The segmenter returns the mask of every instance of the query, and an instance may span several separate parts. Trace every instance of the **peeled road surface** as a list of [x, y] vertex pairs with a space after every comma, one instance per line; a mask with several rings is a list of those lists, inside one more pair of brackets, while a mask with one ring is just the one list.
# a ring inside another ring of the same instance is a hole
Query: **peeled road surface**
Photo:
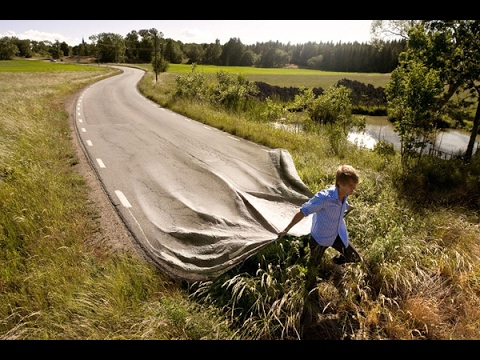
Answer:
[[[215, 278], [276, 240], [278, 231], [286, 226], [300, 205], [313, 195], [299, 178], [289, 152], [283, 149], [272, 149], [247, 141], [165, 109], [147, 99], [138, 92], [136, 85], [144, 74], [143, 70], [121, 67], [123, 73], [87, 87], [78, 97], [75, 114], [76, 129], [82, 145], [107, 194], [127, 227], [146, 255], [156, 266], [171, 277], [191, 281]], [[291, 235], [309, 234], [310, 221], [307, 217], [290, 230]]]

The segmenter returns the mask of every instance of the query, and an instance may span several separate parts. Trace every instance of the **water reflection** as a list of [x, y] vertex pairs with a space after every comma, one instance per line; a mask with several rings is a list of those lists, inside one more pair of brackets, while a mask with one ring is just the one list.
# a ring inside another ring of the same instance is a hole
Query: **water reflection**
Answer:
[[[394, 126], [387, 120], [386, 116], [366, 116], [366, 129], [364, 133], [350, 132], [348, 136], [349, 141], [370, 149], [373, 149], [377, 141], [382, 140], [393, 144], [397, 149], [400, 149], [400, 139], [394, 130]], [[446, 129], [438, 134], [434, 149], [435, 149], [448, 154], [455, 154], [466, 150], [470, 137], [470, 133], [458, 130]], [[480, 140], [480, 135], [477, 135], [477, 141], [474, 147], [474, 151], [479, 146]]]
[[[365, 132], [361, 133], [353, 131], [348, 134], [348, 140], [362, 147], [373, 149], [375, 145], [379, 140], [383, 140], [394, 145], [397, 150], [401, 149], [399, 136], [395, 133], [393, 124], [388, 121], [386, 116], [366, 116], [366, 127]], [[470, 137], [470, 133], [459, 130], [446, 129], [440, 132], [437, 137], [435, 145], [433, 148], [438, 154], [447, 158], [451, 156], [466, 151]], [[297, 133], [302, 131], [301, 124], [286, 124], [284, 118], [279, 121], [274, 123], [274, 127]], [[480, 135], [477, 135], [476, 142], [474, 146], [474, 153], [480, 145]]]

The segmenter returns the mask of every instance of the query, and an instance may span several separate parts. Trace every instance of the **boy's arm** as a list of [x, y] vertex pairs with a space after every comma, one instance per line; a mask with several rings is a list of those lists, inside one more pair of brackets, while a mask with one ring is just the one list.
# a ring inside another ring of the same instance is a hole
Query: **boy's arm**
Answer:
[[302, 220], [305, 216], [301, 210], [299, 210], [293, 217], [289, 224], [287, 226], [284, 230], [279, 232], [277, 240], [279, 240], [285, 236], [292, 227]]

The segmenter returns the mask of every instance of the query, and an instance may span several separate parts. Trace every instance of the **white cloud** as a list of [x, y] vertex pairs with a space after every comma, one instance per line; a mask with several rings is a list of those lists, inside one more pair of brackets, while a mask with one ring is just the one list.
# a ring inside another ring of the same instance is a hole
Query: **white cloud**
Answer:
[[181, 30], [181, 35], [186, 37], [190, 39], [189, 41], [198, 43], [209, 42], [214, 42], [210, 39], [213, 38], [213, 34], [209, 31], [203, 31], [197, 28], [185, 28]]
[[14, 31], [7, 31], [3, 34], [0, 34], [0, 37], [15, 37], [16, 35]]
[[54, 43], [58, 40], [60, 43], [65, 42], [69, 45], [74, 46], [77, 44], [81, 43], [81, 39], [76, 38], [66, 37], [58, 33], [40, 32], [42, 31], [32, 30], [31, 29], [21, 33], [17, 34], [13, 31], [7, 31], [3, 34], [0, 34], [0, 37], [16, 37], [21, 40], [42, 41], [49, 41]]

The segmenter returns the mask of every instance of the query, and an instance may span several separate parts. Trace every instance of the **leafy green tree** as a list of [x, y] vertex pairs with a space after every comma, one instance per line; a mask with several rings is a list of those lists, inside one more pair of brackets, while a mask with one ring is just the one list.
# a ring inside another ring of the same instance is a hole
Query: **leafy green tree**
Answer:
[[55, 43], [50, 46], [49, 51], [50, 56], [54, 59], [59, 59], [63, 57], [63, 53], [62, 51], [60, 42], [57, 40], [56, 39]]
[[71, 51], [71, 47], [65, 42], [61, 42], [63, 43], [60, 43], [60, 49], [62, 53], [63, 56], [69, 56]]
[[144, 33], [141, 30], [140, 34], [141, 33], [142, 38], [138, 46], [138, 54], [139, 62], [144, 63], [151, 63], [153, 59], [154, 55], [154, 42], [150, 35], [149, 36], [148, 32]]
[[152, 62], [153, 69], [156, 75], [156, 81], [158, 81], [158, 74], [161, 73], [165, 72], [168, 70], [169, 64], [162, 56], [157, 56], [159, 57], [154, 57], [154, 59]]
[[443, 90], [443, 85], [439, 78], [438, 71], [427, 67], [422, 63], [417, 61], [404, 59], [400, 66], [392, 72], [390, 81], [386, 87], [388, 106], [388, 118], [394, 122], [395, 130], [399, 135], [401, 147], [401, 156], [403, 169], [408, 171], [415, 160], [420, 161], [422, 154], [428, 143], [434, 143], [435, 121], [440, 114], [436, 104]]
[[141, 49], [140, 45], [139, 34], [137, 31], [133, 30], [126, 35], [125, 40], [126, 51], [125, 52], [125, 58], [127, 62], [132, 63], [138, 63], [140, 62], [139, 57], [139, 50]]
[[255, 62], [257, 57], [255, 53], [251, 50], [246, 50], [243, 54], [240, 60], [240, 66], [253, 66]]
[[[322, 95], [318, 96], [314, 94], [312, 89], [303, 89], [300, 94], [295, 96], [294, 103], [294, 108], [303, 109], [308, 115], [311, 120], [321, 124], [331, 124], [337, 122], [347, 123], [352, 118], [352, 106], [350, 98], [351, 90], [342, 85], [340, 86], [333, 86], [326, 90]], [[344, 133], [347, 134], [348, 130]]]
[[202, 64], [204, 63], [204, 59], [205, 51], [201, 45], [197, 44], [189, 44], [185, 45], [185, 51], [186, 55], [188, 58], [188, 63], [190, 64], [195, 63]]
[[205, 48], [205, 64], [218, 65], [220, 65], [221, 61], [220, 57], [222, 53], [222, 47], [218, 38], [216, 40], [215, 44], [207, 44]]
[[226, 66], [240, 66], [240, 60], [242, 56], [246, 49], [245, 45], [241, 43], [240, 39], [236, 38], [232, 38], [222, 47], [222, 52], [220, 57], [221, 61], [221, 65]]
[[296, 47], [292, 54], [292, 62], [300, 66], [304, 67], [308, 67], [308, 60], [314, 57], [321, 56], [322, 54], [322, 50], [320, 45], [316, 43], [312, 42], [307, 42], [306, 44], [300, 45]]
[[7, 37], [4, 37], [0, 38], [0, 60], [10, 60], [19, 53], [19, 50], [17, 46], [12, 39], [12, 38]]
[[163, 33], [154, 28], [153, 28], [148, 31], [149, 32], [144, 34], [144, 37], [153, 41], [153, 59], [152, 64], [156, 77], [156, 81], [158, 81], [158, 73], [165, 72], [168, 68], [168, 62], [164, 59], [163, 40]]
[[92, 35], [88, 38], [91, 42], [88, 54], [95, 57], [98, 64], [100, 61], [100, 56], [101, 56], [99, 48], [97, 44], [98, 38], [98, 36], [96, 35]]
[[125, 58], [125, 53], [126, 47], [124, 38], [121, 35], [112, 33], [102, 33], [90, 37], [91, 40], [96, 42], [97, 53], [97, 57], [98, 61], [105, 63], [109, 62], [112, 63], [120, 63], [124, 62]]
[[323, 55], [319, 55], [317, 56], [311, 57], [307, 62], [307, 67], [311, 69], [315, 69], [320, 70], [321, 68], [322, 63], [323, 59]]
[[[440, 96], [436, 97], [436, 102], [432, 104], [432, 112], [437, 116], [447, 110], [461, 115], [461, 110], [456, 110], [461, 106], [469, 106], [471, 98], [478, 103], [474, 119], [470, 139], [464, 156], [466, 163], [471, 159], [480, 124], [480, 20], [474, 20], [390, 20], [389, 26], [396, 27], [397, 31], [389, 30], [392, 35], [403, 36], [407, 33], [408, 41], [407, 49], [399, 57], [403, 67], [412, 60], [412, 62], [421, 64], [426, 68], [435, 70], [444, 90]], [[381, 21], [374, 21], [371, 28], [383, 29]], [[465, 99], [457, 100], [460, 95], [469, 94]]]
[[284, 121], [289, 121], [293, 117], [292, 114], [285, 105], [277, 101], [272, 100], [270, 97], [267, 97], [264, 102], [264, 109], [261, 113], [261, 119], [267, 122], [272, 122], [281, 120]]
[[[427, 66], [440, 70], [441, 79], [445, 84], [448, 89], [438, 104], [438, 108], [444, 106], [454, 95], [459, 93], [463, 90], [468, 91], [472, 97], [476, 99], [477, 107], [469, 142], [465, 154], [465, 161], [468, 162], [471, 158], [473, 154], [473, 150], [480, 123], [480, 20], [430, 20], [426, 22], [426, 31], [427, 35], [432, 41], [434, 45], [431, 51], [424, 56]], [[412, 45], [412, 51], [419, 49], [414, 42]]]
[[290, 62], [290, 56], [284, 51], [280, 49], [272, 47], [268, 49], [263, 53], [261, 54], [260, 59], [257, 66], [268, 68], [279, 68], [283, 67]]
[[371, 44], [378, 48], [383, 48], [386, 42], [386, 39], [398, 39], [396, 38], [408, 39], [408, 33], [413, 26], [424, 23], [422, 20], [373, 20], [371, 24]]
[[35, 54], [38, 54], [43, 56], [47, 56], [49, 55], [49, 51], [48, 51], [51, 45], [52, 44], [48, 41], [40, 41], [40, 42], [32, 40], [31, 43], [32, 52]]
[[183, 62], [183, 52], [177, 42], [169, 38], [166, 42], [165, 51], [165, 55], [164, 53], [165, 60], [169, 62], [169, 63], [180, 64]]
[[345, 86], [341, 85], [334, 85], [327, 89], [325, 92], [318, 96], [314, 94], [312, 89], [303, 89], [299, 95], [296, 95], [293, 104], [294, 109], [303, 109], [313, 123], [320, 124], [326, 132], [332, 151], [338, 156], [343, 157], [343, 152], [346, 147], [341, 145], [347, 142], [348, 133], [355, 128], [360, 132], [364, 130], [366, 126], [366, 121], [364, 116], [354, 116], [352, 113], [352, 105], [350, 97], [351, 90]]
[[72, 47], [72, 55], [77, 56], [84, 56], [89, 55], [88, 50], [89, 46], [92, 46], [87, 44], [86, 44], [83, 38], [82, 37], [82, 41], [79, 45], [75, 46]]
[[13, 37], [14, 42], [17, 46], [19, 50], [18, 56], [24, 57], [27, 58], [31, 58], [33, 55], [32, 48], [30, 40], [21, 40], [17, 38]]

